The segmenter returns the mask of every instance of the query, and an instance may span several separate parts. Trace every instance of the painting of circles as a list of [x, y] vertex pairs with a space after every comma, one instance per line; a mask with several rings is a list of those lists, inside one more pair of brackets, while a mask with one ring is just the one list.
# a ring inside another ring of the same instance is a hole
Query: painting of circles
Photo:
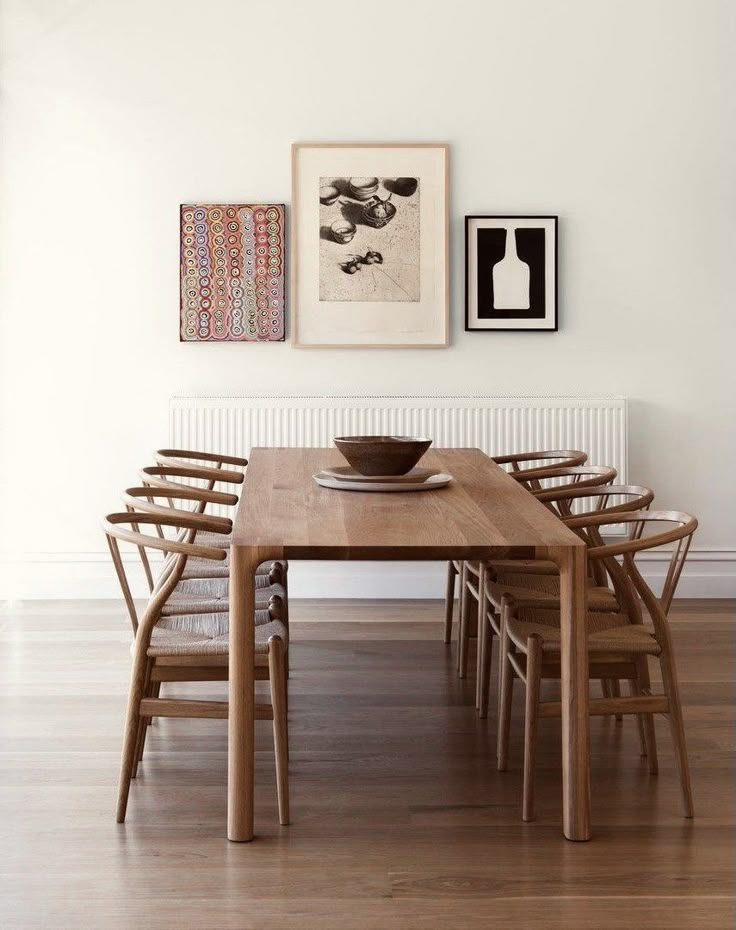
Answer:
[[281, 204], [184, 204], [180, 210], [180, 342], [249, 342], [282, 341], [285, 336], [285, 206]]

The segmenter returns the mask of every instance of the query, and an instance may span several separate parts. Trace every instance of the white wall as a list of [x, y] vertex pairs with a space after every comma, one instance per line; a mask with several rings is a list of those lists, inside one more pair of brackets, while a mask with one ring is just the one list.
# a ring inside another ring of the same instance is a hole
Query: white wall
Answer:
[[[52, 558], [62, 588], [83, 591], [103, 549], [98, 517], [116, 505], [117, 493], [167, 434], [166, 399], [176, 393], [310, 392], [623, 394], [632, 399], [631, 478], [656, 487], [660, 505], [694, 511], [702, 520], [696, 543], [722, 594], [734, 581], [736, 542], [734, 487], [734, 216], [734, 10], [731, 0], [515, 0], [461, 0], [451, 3], [380, 0], [361, 6], [338, 0], [208, 0], [4, 0], [2, 7], [2, 165], [0, 177], [0, 376], [2, 380], [2, 473], [10, 484], [3, 507], [3, 534], [15, 565], [6, 569], [5, 594], [55, 593], [48, 566]], [[451, 145], [452, 346], [446, 351], [298, 350], [286, 345], [181, 345], [178, 341], [178, 204], [183, 201], [290, 200], [290, 142], [295, 141], [448, 141]], [[463, 333], [463, 215], [484, 212], [560, 213], [560, 333]]]

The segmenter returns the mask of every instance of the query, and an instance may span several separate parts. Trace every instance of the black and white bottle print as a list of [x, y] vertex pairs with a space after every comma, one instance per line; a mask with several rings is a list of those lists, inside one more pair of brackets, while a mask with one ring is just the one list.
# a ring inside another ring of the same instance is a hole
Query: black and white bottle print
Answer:
[[545, 228], [515, 227], [511, 221], [507, 227], [479, 228], [477, 246], [478, 251], [477, 272], [478, 315], [479, 319], [543, 319], [545, 315]]

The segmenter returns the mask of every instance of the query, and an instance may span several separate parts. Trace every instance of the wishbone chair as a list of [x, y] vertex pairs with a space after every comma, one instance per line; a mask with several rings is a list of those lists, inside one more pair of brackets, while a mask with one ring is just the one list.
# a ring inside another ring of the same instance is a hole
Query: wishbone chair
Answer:
[[[173, 489], [192, 486], [176, 479], [196, 480], [205, 481], [208, 486], [199, 489], [221, 494], [227, 493], [213, 490], [216, 483], [233, 484], [241, 484], [244, 479], [243, 473], [224, 469], [178, 465], [154, 465], [140, 469], [139, 476], [143, 485], [163, 489]], [[229, 554], [224, 564], [207, 564], [207, 560], [190, 559], [183, 579], [229, 578]], [[259, 565], [258, 574], [268, 574], [273, 582], [286, 586], [287, 564], [284, 560]], [[238, 496], [229, 492], [226, 499], [219, 499], [211, 502], [233, 507], [239, 500]], [[199, 533], [198, 541], [206, 544], [210, 542], [206, 534]], [[229, 537], [224, 540], [220, 539], [218, 544], [229, 549]], [[205, 503], [198, 508], [199, 512], [204, 511]]]
[[[229, 577], [212, 578], [208, 577], [200, 578], [193, 577], [185, 572], [163, 608], [163, 614], [168, 616], [200, 614], [218, 614], [217, 618], [209, 617], [196, 623], [196, 628], [223, 633], [227, 628]], [[210, 490], [184, 486], [162, 488], [143, 486], [128, 488], [121, 497], [129, 513], [143, 512], [155, 515], [172, 515], [172, 505], [180, 501], [203, 506], [212, 501], [221, 502], [223, 498], [235, 497]], [[256, 577], [256, 606], [261, 608], [278, 606], [279, 615], [283, 618], [288, 615], [282, 563], [267, 563]], [[219, 526], [218, 534], [222, 546], [232, 530], [232, 522], [229, 518], [202, 514], [198, 512], [184, 511], [191, 514], [200, 527]], [[153, 594], [163, 583], [176, 564], [176, 554], [166, 557], [158, 579], [150, 589]], [[192, 540], [201, 545], [205, 529], [200, 529]], [[156, 498], [165, 498], [170, 506], [165, 506], [155, 503]], [[199, 561], [193, 558], [188, 561], [195, 563]], [[189, 531], [182, 531], [181, 538]]]
[[[491, 457], [495, 463], [502, 466], [510, 465], [509, 473], [518, 480], [524, 475], [528, 475], [528, 482], [533, 483], [534, 475], [530, 473], [552, 467], [550, 463], [554, 461], [556, 467], [572, 467], [585, 464], [588, 457], [586, 452], [578, 450], [540, 450], [520, 452]], [[462, 582], [462, 560], [451, 560], [447, 564], [445, 603], [444, 640], [447, 645], [451, 642], [455, 596], [456, 581], [457, 575], [461, 576], [459, 612], [462, 613], [462, 602], [464, 586]], [[536, 462], [546, 462], [546, 466], [537, 466]], [[522, 467], [529, 463], [535, 463], [527, 468]]]
[[[567, 525], [585, 535], [589, 541], [588, 558], [604, 564], [617, 590], [620, 611], [601, 613], [587, 606], [589, 677], [628, 679], [632, 694], [590, 700], [590, 715], [636, 714], [644, 717], [650, 773], [658, 772], [653, 714], [660, 713], [667, 715], [674, 744], [685, 817], [693, 817], [693, 803], [679, 690], [671, 636], [667, 616], [698, 521], [692, 515], [675, 511], [639, 511], [631, 513], [591, 514], [573, 517]], [[505, 770], [507, 763], [513, 677], [521, 678], [526, 688], [523, 818], [526, 822], [534, 817], [533, 777], [539, 717], [561, 716], [560, 701], [540, 702], [541, 679], [560, 677], [560, 637], [559, 616], [530, 592], [528, 598], [505, 594], [502, 605], [502, 679], [498, 734], [498, 769]], [[673, 546], [661, 596], [657, 598], [643, 578], [635, 562], [636, 554], [665, 546]], [[631, 528], [628, 540], [605, 544], [600, 534], [603, 527], [621, 522]], [[664, 694], [652, 695], [648, 666], [649, 656], [659, 660]], [[647, 537], [642, 530], [662, 523], [673, 526]], [[642, 603], [653, 626], [643, 623]]]
[[[216, 537], [223, 523], [206, 515], [175, 512], [168, 514], [125, 511], [108, 515], [102, 523], [116, 569], [130, 595], [119, 547], [121, 541], [175, 555], [174, 568], [152, 595], [142, 616], [134, 620], [133, 662], [118, 796], [117, 821], [124, 822], [130, 785], [143, 751], [148, 721], [156, 716], [227, 718], [228, 702], [159, 698], [156, 690], [162, 681], [222, 681], [228, 678], [228, 636], [189, 632], [168, 627], [163, 608], [180, 579], [187, 559], [194, 556], [221, 562], [227, 556], [224, 548], [202, 545], [191, 541], [202, 528]], [[256, 610], [256, 639], [255, 679], [270, 681], [271, 705], [256, 704], [256, 719], [273, 719], [276, 768], [280, 823], [289, 823], [288, 770], [288, 737], [286, 683], [286, 658], [288, 646], [288, 629], [267, 610]], [[175, 539], [142, 533], [133, 525], [175, 529], [180, 532]]]
[[[501, 637], [500, 611], [504, 595], [518, 596], [533, 593], [535, 598], [546, 600], [551, 608], [558, 608], [560, 591], [559, 569], [555, 562], [544, 560], [490, 560], [480, 564], [477, 583], [469, 582], [469, 596], [477, 600], [479, 629], [477, 653], [476, 704], [480, 718], [487, 717], [492, 657], [493, 637]], [[573, 518], [580, 515], [568, 512], [575, 502], [592, 505], [592, 513], [614, 518], [615, 514], [646, 510], [654, 499], [654, 492], [646, 487], [634, 485], [607, 485], [599, 488], [561, 488], [550, 492], [550, 502], [564, 502], [566, 513], [560, 518], [569, 525]], [[615, 588], [609, 588], [609, 579], [602, 564], [591, 563], [588, 584], [589, 606], [599, 610], [619, 610]], [[618, 679], [602, 685], [614, 697], [619, 691]]]
[[[591, 487], [599, 487], [611, 483], [615, 478], [617, 473], [614, 467], [585, 465], [577, 466], [553, 467], [516, 472], [514, 476], [538, 499], [559, 515], [561, 514], [551, 503], [556, 492], [565, 489], [581, 489]], [[480, 564], [476, 561], [463, 563], [460, 567], [461, 581], [457, 662], [458, 677], [463, 678], [467, 676], [471, 618], [471, 601], [465, 596], [469, 582], [480, 574]], [[541, 483], [550, 480], [556, 482], [555, 486], [547, 487]], [[528, 481], [522, 476], [533, 473]]]

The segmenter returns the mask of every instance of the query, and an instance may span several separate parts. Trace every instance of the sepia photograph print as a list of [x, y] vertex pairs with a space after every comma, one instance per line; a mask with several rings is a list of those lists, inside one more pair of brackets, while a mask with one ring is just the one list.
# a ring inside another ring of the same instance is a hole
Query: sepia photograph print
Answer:
[[320, 299], [324, 301], [420, 301], [420, 195], [419, 178], [389, 178], [365, 176], [351, 178], [333, 177], [321, 178], [319, 189], [320, 211]]
[[443, 347], [447, 345], [448, 319], [447, 201], [447, 145], [437, 144], [295, 144], [292, 149], [292, 181], [293, 187], [291, 269], [292, 340], [297, 347]]

